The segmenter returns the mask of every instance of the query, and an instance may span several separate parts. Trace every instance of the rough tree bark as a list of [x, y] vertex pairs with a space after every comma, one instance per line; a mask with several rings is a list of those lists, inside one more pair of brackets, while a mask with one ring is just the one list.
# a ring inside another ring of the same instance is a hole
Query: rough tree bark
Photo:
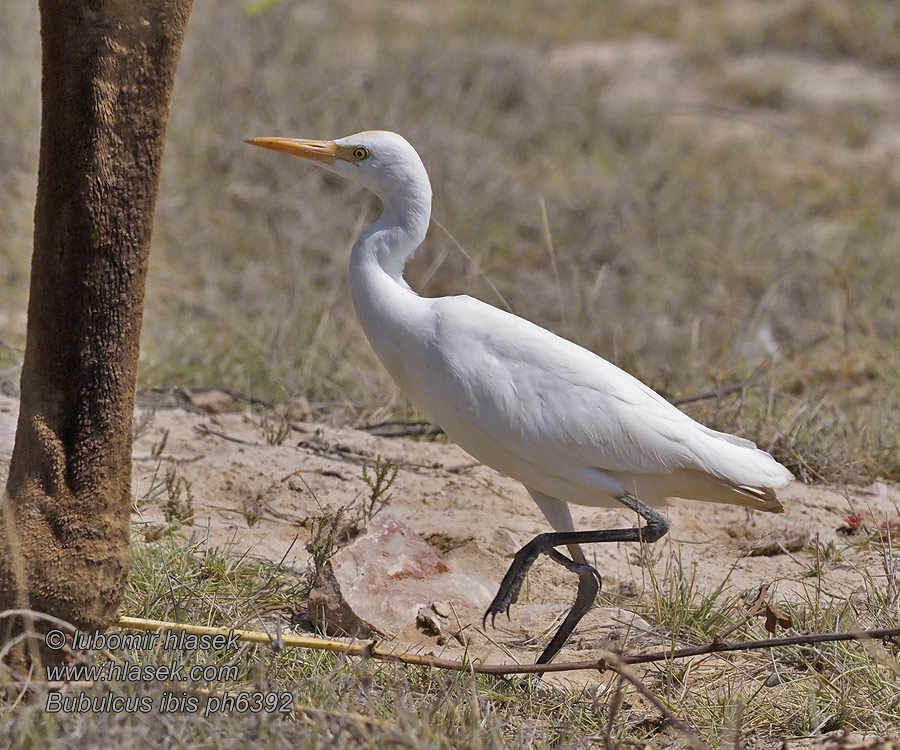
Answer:
[[[65, 619], [83, 629], [103, 628], [114, 620], [129, 570], [129, 538], [132, 414], [148, 253], [167, 118], [177, 62], [192, 0], [40, 0], [42, 48], [42, 114], [39, 172], [26, 348], [21, 381], [21, 406], [5, 498], [0, 498], [0, 610], [24, 606]], [[0, 622], [0, 643], [23, 626]]]

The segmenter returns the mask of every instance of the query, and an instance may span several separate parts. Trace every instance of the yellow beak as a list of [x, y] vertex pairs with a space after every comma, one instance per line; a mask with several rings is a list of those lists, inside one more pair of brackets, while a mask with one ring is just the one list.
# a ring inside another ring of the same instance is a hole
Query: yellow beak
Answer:
[[278, 137], [262, 137], [245, 140], [248, 144], [289, 154], [309, 160], [330, 164], [338, 158], [337, 145], [334, 141], [324, 141], [297, 139]]

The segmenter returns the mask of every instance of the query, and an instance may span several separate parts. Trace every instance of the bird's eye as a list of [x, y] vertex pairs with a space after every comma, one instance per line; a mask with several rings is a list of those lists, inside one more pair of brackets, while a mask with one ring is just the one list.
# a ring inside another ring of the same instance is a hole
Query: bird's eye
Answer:
[[369, 151], [364, 147], [359, 146], [352, 149], [352, 156], [358, 161], [366, 159], [369, 155]]

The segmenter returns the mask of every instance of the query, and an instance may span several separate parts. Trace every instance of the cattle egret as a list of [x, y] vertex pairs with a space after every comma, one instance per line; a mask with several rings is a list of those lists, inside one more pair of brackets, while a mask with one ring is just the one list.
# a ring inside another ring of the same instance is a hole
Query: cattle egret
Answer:
[[[539, 534], [517, 553], [484, 617], [494, 618], [515, 602], [529, 567], [542, 552], [580, 576], [575, 604], [537, 662], [549, 663], [593, 603], [601, 583], [600, 574], [586, 562], [581, 543], [656, 541], [668, 532], [668, 520], [654, 508], [672, 497], [735, 504], [772, 512], [783, 511], [774, 491], [793, 479], [788, 470], [748, 440], [713, 430], [694, 421], [634, 377], [589, 351], [530, 322], [468, 296], [422, 298], [402, 278], [405, 265], [423, 240], [429, 225], [432, 193], [429, 179], [419, 155], [403, 137], [386, 131], [368, 131], [330, 142], [271, 137], [248, 140], [250, 144], [301, 157], [368, 188], [382, 200], [382, 216], [363, 230], [353, 246], [350, 261], [351, 294], [357, 317], [375, 353], [415, 407], [437, 423], [462, 448], [483, 463], [522, 482], [555, 532]], [[596, 507], [627, 507], [646, 520], [645, 526], [625, 529], [575, 531], [568, 504]], [[566, 545], [570, 557], [555, 549]]]

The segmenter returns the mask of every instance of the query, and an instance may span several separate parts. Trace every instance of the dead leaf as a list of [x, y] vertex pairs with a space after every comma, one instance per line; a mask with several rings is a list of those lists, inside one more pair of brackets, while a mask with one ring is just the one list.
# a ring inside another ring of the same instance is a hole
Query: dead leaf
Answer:
[[765, 615], [766, 619], [765, 628], [769, 633], [774, 635], [777, 631], [778, 626], [784, 629], [788, 628], [792, 626], [792, 620], [790, 616], [785, 613], [776, 606], [768, 602], [765, 604]]

